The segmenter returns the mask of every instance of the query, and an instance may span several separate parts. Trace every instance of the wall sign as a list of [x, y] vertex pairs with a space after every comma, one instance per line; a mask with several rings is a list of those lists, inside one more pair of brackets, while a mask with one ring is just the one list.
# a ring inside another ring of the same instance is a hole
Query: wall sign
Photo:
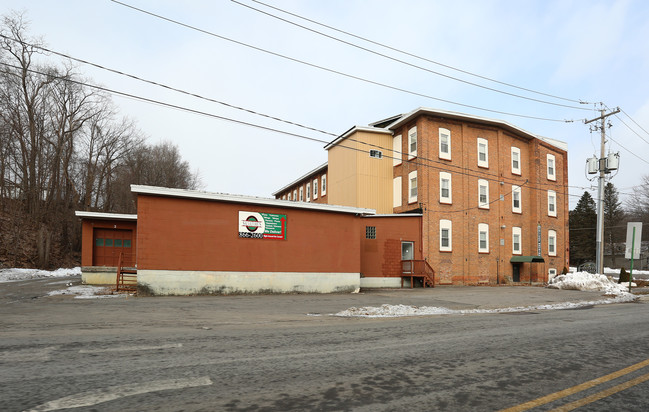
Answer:
[[239, 211], [238, 228], [239, 226], [239, 237], [245, 238], [268, 239], [286, 239], [287, 227], [287, 219], [286, 215], [255, 212]]

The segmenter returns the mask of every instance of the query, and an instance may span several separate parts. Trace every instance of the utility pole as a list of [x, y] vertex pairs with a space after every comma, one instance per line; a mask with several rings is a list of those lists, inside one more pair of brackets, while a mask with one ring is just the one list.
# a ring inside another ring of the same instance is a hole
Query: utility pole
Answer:
[[[601, 124], [599, 128], [601, 132], [601, 156], [596, 167], [599, 172], [598, 187], [597, 216], [596, 249], [596, 261], [597, 273], [604, 274], [603, 265], [603, 257], [604, 253], [603, 246], [604, 216], [604, 195], [605, 175], [611, 171], [617, 169], [617, 164], [609, 166], [609, 159], [605, 153], [606, 124], [605, 119], [610, 116], [620, 112], [619, 106], [616, 110], [606, 114], [602, 104], [599, 117], [588, 120], [584, 120], [585, 124], [600, 120]], [[589, 168], [589, 173], [597, 173], [592, 171]]]

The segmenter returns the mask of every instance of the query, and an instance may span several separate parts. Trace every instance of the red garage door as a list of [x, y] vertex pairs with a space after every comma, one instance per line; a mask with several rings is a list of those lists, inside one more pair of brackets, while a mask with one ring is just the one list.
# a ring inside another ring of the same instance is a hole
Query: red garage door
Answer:
[[117, 267], [120, 252], [123, 252], [123, 266], [134, 266], [134, 257], [132, 245], [132, 230], [108, 229], [95, 229], [93, 235], [93, 266], [104, 266]]

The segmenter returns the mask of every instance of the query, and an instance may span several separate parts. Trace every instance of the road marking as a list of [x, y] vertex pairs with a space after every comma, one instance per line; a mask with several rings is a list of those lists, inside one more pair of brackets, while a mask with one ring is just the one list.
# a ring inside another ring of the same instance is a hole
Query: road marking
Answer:
[[36, 349], [24, 349], [5, 351], [0, 352], [0, 362], [4, 362], [39, 361], [47, 361], [51, 359], [51, 353], [55, 350], [59, 348], [55, 346]]
[[79, 350], [79, 353], [100, 353], [113, 352], [136, 351], [156, 350], [161, 349], [169, 349], [178, 348], [182, 347], [182, 343], [177, 343], [173, 344], [169, 344], [153, 346], [129, 346], [115, 347], [99, 349], [83, 349]]
[[554, 409], [550, 412], [567, 412], [609, 396], [621, 391], [649, 380], [649, 373], [610, 388], [573, 402]]
[[212, 380], [207, 376], [197, 378], [177, 379], [171, 379], [146, 382], [141, 384], [135, 383], [127, 385], [121, 385], [79, 393], [48, 402], [35, 407], [29, 411], [52, 411], [60, 409], [74, 408], [91, 406], [125, 397], [147, 393], [168, 390], [181, 389], [190, 387], [207, 386], [212, 385]]
[[643, 368], [649, 365], [649, 359], [646, 360], [607, 375], [597, 378], [558, 392], [553, 393], [513, 407], [502, 410], [500, 412], [519, 412], [524, 411], [549, 403], [574, 394], [609, 381]]

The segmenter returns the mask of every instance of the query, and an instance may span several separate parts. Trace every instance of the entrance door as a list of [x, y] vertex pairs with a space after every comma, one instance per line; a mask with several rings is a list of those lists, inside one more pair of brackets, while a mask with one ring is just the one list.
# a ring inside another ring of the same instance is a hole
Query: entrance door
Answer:
[[134, 266], [134, 259], [132, 245], [132, 230], [108, 229], [95, 229], [93, 235], [93, 266], [102, 266], [117, 267], [120, 252], [123, 252], [123, 266]]
[[[401, 261], [410, 261], [414, 260], [414, 242], [401, 241]], [[402, 273], [412, 273], [414, 268], [412, 266], [412, 262], [402, 262]]]
[[516, 263], [518, 264], [513, 264], [513, 282], [520, 282], [520, 263]]

